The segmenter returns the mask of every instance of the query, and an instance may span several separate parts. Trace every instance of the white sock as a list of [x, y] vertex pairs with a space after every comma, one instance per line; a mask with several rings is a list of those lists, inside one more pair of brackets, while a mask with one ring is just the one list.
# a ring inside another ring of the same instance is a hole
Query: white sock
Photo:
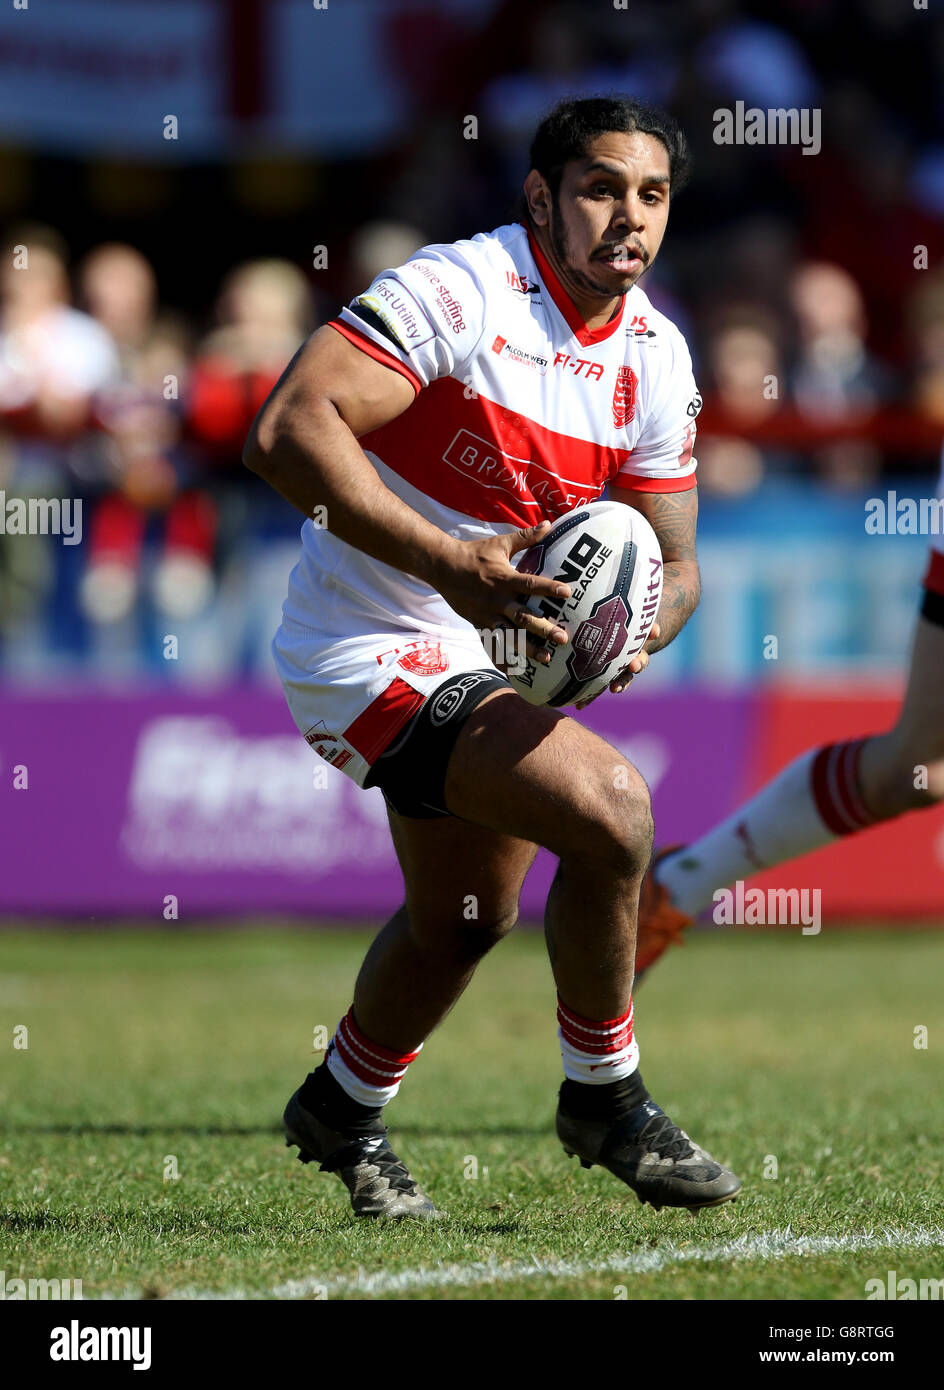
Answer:
[[711, 906], [715, 892], [770, 867], [817, 849], [842, 836], [869, 827], [877, 819], [862, 804], [858, 788], [858, 758], [864, 738], [811, 749], [797, 758], [730, 817], [689, 846], [659, 863], [655, 877], [670, 891], [675, 907], [692, 916]]
[[565, 1006], [558, 995], [559, 1038], [565, 1077], [584, 1084], [607, 1084], [628, 1076], [637, 1070], [639, 1062], [639, 1047], [633, 1035], [633, 1008], [631, 999], [625, 1013], [619, 1018], [603, 1021], [585, 1019]]
[[374, 1108], [387, 1104], [396, 1094], [409, 1065], [418, 1056], [422, 1043], [414, 1052], [402, 1054], [376, 1044], [362, 1033], [355, 1021], [352, 1008], [339, 1023], [337, 1031], [330, 1041], [325, 1058], [328, 1070], [348, 1095], [360, 1104]]

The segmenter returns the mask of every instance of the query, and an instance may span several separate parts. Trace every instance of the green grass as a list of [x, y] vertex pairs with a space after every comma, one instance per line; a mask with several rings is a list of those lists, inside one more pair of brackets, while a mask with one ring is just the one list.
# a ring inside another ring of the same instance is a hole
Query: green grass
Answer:
[[[504, 1267], [569, 1260], [572, 1272], [540, 1273], [441, 1289], [412, 1288], [397, 1297], [611, 1299], [618, 1284], [633, 1298], [863, 1298], [868, 1277], [944, 1277], [943, 935], [931, 933], [702, 934], [665, 960], [638, 994], [636, 1015], [647, 1085], [671, 1116], [742, 1177], [745, 1192], [737, 1205], [698, 1215], [645, 1208], [608, 1173], [567, 1161], [552, 1130], [560, 1073], [552, 983], [540, 933], [518, 932], [485, 960], [467, 994], [418, 1059], [389, 1113], [394, 1145], [449, 1218], [435, 1225], [355, 1223], [338, 1180], [297, 1163], [278, 1133], [281, 1107], [312, 1065], [312, 1028], [333, 1025], [349, 1005], [353, 978], [369, 937], [362, 932], [200, 931], [90, 933], [9, 930], [0, 935], [0, 1267], [9, 1278], [82, 1278], [86, 1298], [129, 1291], [158, 1297], [189, 1291], [264, 1295], [291, 1279], [325, 1283], [331, 1297], [362, 1297], [358, 1276], [499, 1261]], [[749, 1242], [788, 1228], [795, 1238], [879, 1234], [893, 1242], [920, 1226], [938, 1232], [928, 1247], [757, 1258], [680, 1259], [678, 1253], [743, 1238]], [[601, 1261], [647, 1253], [673, 1255], [666, 1267], [643, 1273], [598, 1268]], [[28, 1050], [12, 1048], [13, 1028], [28, 1025]], [[929, 1028], [928, 1049], [913, 1047], [917, 1025]], [[180, 1177], [164, 1180], [169, 1155]]]

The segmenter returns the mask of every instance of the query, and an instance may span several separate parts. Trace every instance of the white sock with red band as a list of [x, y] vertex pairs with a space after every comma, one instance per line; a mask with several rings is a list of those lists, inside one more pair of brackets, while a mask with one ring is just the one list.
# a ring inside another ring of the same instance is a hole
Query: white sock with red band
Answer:
[[712, 905], [714, 893], [761, 871], [802, 855], [877, 822], [861, 801], [857, 769], [864, 738], [826, 745], [804, 753], [762, 788], [759, 793], [708, 834], [660, 863], [655, 876], [669, 890], [675, 907], [692, 916]]
[[586, 1084], [607, 1084], [631, 1075], [637, 1069], [639, 1061], [639, 1047], [633, 1036], [633, 1007], [631, 998], [625, 1013], [619, 1018], [603, 1021], [585, 1019], [568, 1008], [558, 996], [558, 1032], [565, 1075], [569, 1080]]
[[325, 1061], [329, 1072], [348, 1095], [360, 1104], [374, 1108], [383, 1106], [395, 1096], [409, 1064], [419, 1055], [422, 1044], [413, 1052], [401, 1054], [373, 1042], [361, 1032], [354, 1020], [352, 1007], [340, 1022], [326, 1052]]

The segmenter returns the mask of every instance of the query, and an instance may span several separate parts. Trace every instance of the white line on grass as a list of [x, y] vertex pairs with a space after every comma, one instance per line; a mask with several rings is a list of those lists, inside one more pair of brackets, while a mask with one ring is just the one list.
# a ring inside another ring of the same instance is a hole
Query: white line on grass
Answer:
[[796, 1237], [789, 1228], [702, 1245], [679, 1245], [669, 1240], [655, 1249], [612, 1255], [597, 1260], [541, 1259], [507, 1262], [496, 1260], [414, 1268], [395, 1272], [368, 1273], [360, 1269], [356, 1276], [340, 1278], [314, 1275], [288, 1281], [259, 1294], [239, 1288], [223, 1293], [210, 1293], [190, 1288], [168, 1296], [174, 1299], [298, 1299], [308, 1297], [380, 1296], [511, 1283], [532, 1279], [577, 1279], [608, 1274], [639, 1275], [657, 1273], [673, 1265], [735, 1261], [771, 1261], [785, 1258], [854, 1253], [868, 1250], [925, 1248], [944, 1244], [944, 1227], [914, 1227], [897, 1230], [854, 1232], [842, 1236]]

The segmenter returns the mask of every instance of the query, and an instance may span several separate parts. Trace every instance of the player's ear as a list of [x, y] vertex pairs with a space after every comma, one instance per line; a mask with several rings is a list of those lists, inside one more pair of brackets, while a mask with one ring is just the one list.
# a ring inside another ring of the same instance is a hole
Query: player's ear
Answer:
[[547, 226], [550, 219], [550, 191], [546, 182], [538, 170], [532, 169], [526, 177], [523, 188], [532, 220], [536, 225]]

